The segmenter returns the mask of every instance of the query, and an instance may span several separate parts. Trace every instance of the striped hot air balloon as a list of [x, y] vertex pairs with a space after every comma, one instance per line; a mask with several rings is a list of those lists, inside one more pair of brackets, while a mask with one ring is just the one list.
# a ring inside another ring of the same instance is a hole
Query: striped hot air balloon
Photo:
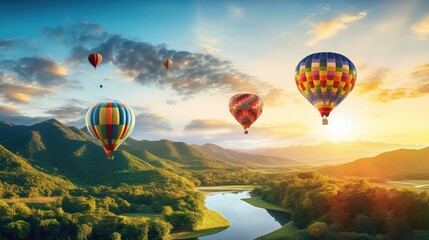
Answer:
[[262, 112], [263, 108], [263, 103], [261, 99], [257, 95], [248, 93], [242, 94], [237, 94], [232, 97], [229, 102], [229, 109], [231, 113], [234, 117], [242, 126], [245, 134], [248, 134], [248, 129], [258, 118]]
[[323, 119], [322, 122], [324, 125], [328, 124], [327, 118], [332, 110], [345, 99], [348, 94], [353, 90], [357, 76], [357, 72], [353, 63], [346, 57], [338, 53], [326, 52], [318, 52], [310, 55], [301, 60], [298, 64], [295, 70], [295, 81], [298, 88], [302, 95], [312, 104], [318, 109]]
[[95, 70], [96, 68], [102, 61], [102, 55], [99, 53], [91, 53], [90, 55], [89, 53], [88, 60], [94, 68]]
[[102, 103], [98, 103], [93, 106], [87, 111], [85, 119], [86, 119], [86, 126], [89, 132], [92, 136], [104, 149], [108, 160], [113, 160], [113, 153], [125, 140], [132, 132], [135, 124], [135, 116], [131, 109], [126, 104], [115, 102], [106, 102]]

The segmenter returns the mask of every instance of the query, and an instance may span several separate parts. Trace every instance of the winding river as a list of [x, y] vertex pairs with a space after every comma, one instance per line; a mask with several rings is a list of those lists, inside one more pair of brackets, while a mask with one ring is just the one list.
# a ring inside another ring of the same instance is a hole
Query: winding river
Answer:
[[279, 228], [290, 220], [289, 215], [284, 213], [255, 207], [241, 200], [243, 198], [249, 198], [251, 194], [248, 191], [244, 192], [239, 192], [217, 193], [206, 196], [206, 207], [220, 213], [231, 222], [231, 226], [225, 230], [215, 234], [197, 238], [192, 239], [194, 240], [209, 240], [230, 239], [251, 240], [271, 232]]

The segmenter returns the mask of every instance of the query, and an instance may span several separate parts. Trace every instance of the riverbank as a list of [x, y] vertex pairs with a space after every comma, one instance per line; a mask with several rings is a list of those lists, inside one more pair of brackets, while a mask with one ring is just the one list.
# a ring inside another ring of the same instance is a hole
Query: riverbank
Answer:
[[[258, 240], [270, 240], [285, 239], [285, 238], [294, 236], [296, 233], [297, 229], [294, 224], [293, 221], [291, 221], [284, 225], [280, 228], [272, 232], [262, 236], [261, 236], [255, 239]], [[262, 209], [270, 210], [279, 211], [291, 214], [291, 212], [290, 211], [286, 209], [271, 203], [264, 201], [261, 197], [257, 196], [252, 196], [254, 197], [241, 199], [243, 201], [247, 202], [247, 203], [259, 208], [264, 208]]]
[[247, 191], [252, 191], [255, 186], [253, 185], [226, 185], [222, 186], [204, 186], [196, 187], [196, 190], [203, 192], [207, 195], [209, 194], [226, 192]]
[[284, 212], [289, 213], [291, 212], [286, 209], [271, 203], [264, 201], [261, 197], [257, 196], [253, 196], [255, 197], [240, 199], [256, 207], [271, 210]]
[[208, 209], [204, 211], [204, 218], [202, 222], [200, 224], [195, 231], [179, 232], [171, 234], [171, 238], [174, 239], [182, 239], [195, 238], [208, 235], [214, 234], [218, 232], [222, 231], [229, 227], [231, 223], [219, 213], [213, 210]]

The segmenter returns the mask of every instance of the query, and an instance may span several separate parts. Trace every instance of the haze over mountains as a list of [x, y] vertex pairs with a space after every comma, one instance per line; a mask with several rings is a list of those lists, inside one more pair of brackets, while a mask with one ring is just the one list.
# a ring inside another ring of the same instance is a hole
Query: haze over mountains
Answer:
[[262, 148], [249, 151], [250, 153], [289, 158], [301, 162], [312, 165], [313, 164], [332, 164], [348, 162], [361, 158], [375, 156], [383, 152], [404, 148], [411, 149], [417, 149], [425, 146], [409, 145], [393, 144], [378, 142], [361, 141], [345, 142], [340, 142], [336, 143], [327, 141], [316, 145], [296, 145], [280, 148]]

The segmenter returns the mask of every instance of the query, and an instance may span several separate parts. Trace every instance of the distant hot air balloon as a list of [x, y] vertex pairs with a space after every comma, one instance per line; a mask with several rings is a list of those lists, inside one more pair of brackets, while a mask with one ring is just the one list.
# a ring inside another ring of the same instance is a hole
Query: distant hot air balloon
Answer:
[[229, 102], [229, 109], [231, 113], [239, 123], [243, 126], [245, 134], [248, 134], [248, 129], [258, 118], [262, 112], [263, 108], [263, 103], [261, 99], [257, 95], [248, 93], [242, 94], [237, 94], [232, 97]]
[[103, 85], [99, 85], [100, 88], [103, 88]]
[[173, 63], [173, 61], [169, 59], [165, 59], [163, 62], [164, 67], [168, 70], [168, 69], [172, 67]]
[[302, 95], [312, 104], [318, 109], [323, 119], [322, 120], [323, 125], [327, 125], [328, 123], [327, 117], [334, 108], [343, 101], [346, 96], [353, 90], [357, 76], [357, 72], [353, 63], [346, 57], [338, 53], [326, 52], [320, 52], [309, 55], [300, 61], [295, 70], [295, 81], [298, 88]]
[[91, 53], [90, 55], [89, 53], [88, 60], [94, 68], [95, 70], [96, 68], [102, 61], [102, 55], [99, 53]]
[[88, 131], [92, 136], [104, 149], [108, 160], [113, 160], [113, 153], [125, 140], [132, 132], [135, 124], [135, 116], [131, 109], [123, 103], [113, 102], [105, 102], [103, 103], [97, 103], [88, 110], [85, 118]]

